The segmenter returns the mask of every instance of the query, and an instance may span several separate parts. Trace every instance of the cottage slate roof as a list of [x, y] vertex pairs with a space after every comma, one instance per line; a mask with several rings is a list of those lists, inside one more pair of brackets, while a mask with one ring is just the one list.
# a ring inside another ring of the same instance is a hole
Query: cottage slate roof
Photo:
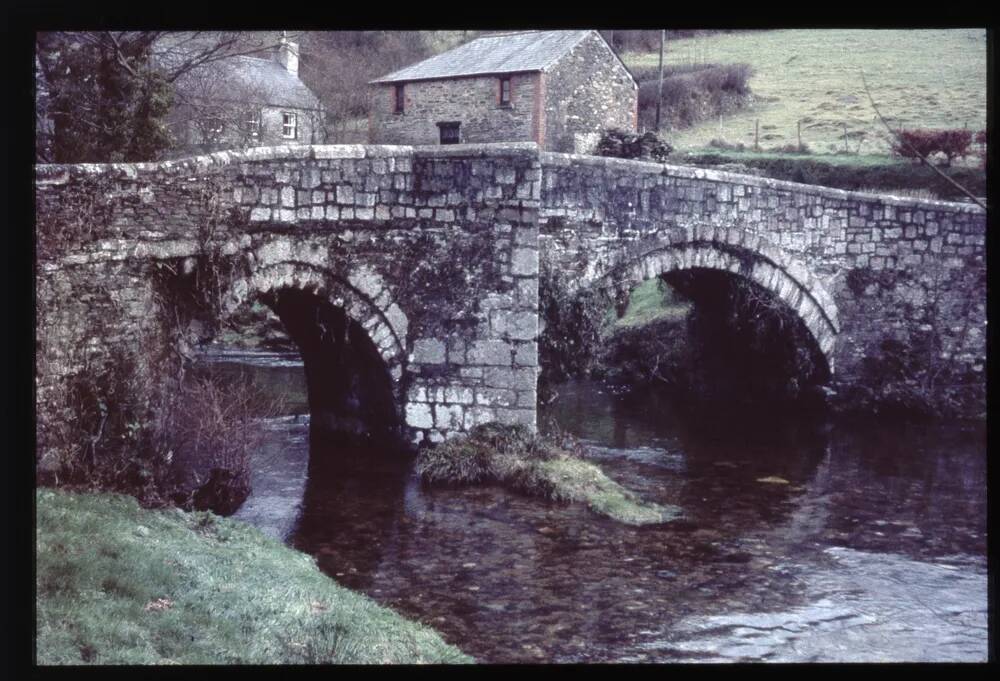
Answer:
[[292, 74], [274, 59], [257, 58], [248, 56], [239, 56], [228, 60], [224, 60], [219, 63], [229, 70], [230, 74], [246, 85], [257, 84], [264, 91], [269, 93], [269, 101], [263, 102], [269, 104], [309, 109], [319, 109], [321, 104], [317, 97], [297, 76]]
[[321, 103], [308, 87], [273, 58], [263, 58], [239, 55], [207, 63], [198, 67], [178, 80], [177, 87], [186, 90], [193, 95], [197, 93], [223, 101], [243, 101], [252, 100], [259, 104], [304, 109], [321, 109]]
[[372, 81], [370, 83], [384, 83], [487, 74], [544, 71], [579, 43], [592, 30], [556, 30], [552, 31], [530, 31], [484, 36], [465, 44]]

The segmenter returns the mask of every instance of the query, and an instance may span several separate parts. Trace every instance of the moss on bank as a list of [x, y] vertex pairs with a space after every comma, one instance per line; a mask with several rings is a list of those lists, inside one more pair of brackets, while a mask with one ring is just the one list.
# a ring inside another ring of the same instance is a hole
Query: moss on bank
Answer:
[[42, 488], [37, 491], [37, 663], [42, 664], [272, 664], [347, 663], [446, 663], [471, 661], [431, 630], [336, 584], [318, 570], [312, 558], [289, 548], [245, 524], [206, 513], [142, 510], [132, 497], [110, 494], [75, 494]]
[[522, 425], [504, 426], [492, 423], [475, 427], [468, 436], [456, 438], [421, 452], [416, 461], [416, 469], [423, 480], [430, 484], [499, 484], [512, 490], [553, 501], [586, 503], [593, 511], [629, 525], [642, 525], [666, 522], [679, 515], [677, 509], [643, 501], [638, 496], [607, 477], [599, 468], [557, 445], [532, 433]]

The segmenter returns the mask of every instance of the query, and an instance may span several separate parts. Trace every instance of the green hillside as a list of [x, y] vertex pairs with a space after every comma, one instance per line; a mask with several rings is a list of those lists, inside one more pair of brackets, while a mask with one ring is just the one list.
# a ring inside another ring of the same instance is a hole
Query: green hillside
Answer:
[[[881, 112], [899, 127], [949, 128], [966, 126], [976, 131], [986, 126], [986, 34], [984, 29], [879, 30], [850, 29], [799, 29], [724, 33], [668, 41], [665, 54], [668, 65], [748, 63], [754, 69], [749, 83], [755, 98], [751, 108], [683, 130], [663, 131], [670, 142], [680, 149], [703, 148], [716, 138], [731, 144], [753, 145], [755, 122], [759, 120], [760, 147], [767, 149], [797, 144], [797, 123], [801, 120], [802, 142], [816, 153], [832, 153], [844, 150], [845, 123], [849, 153], [886, 154], [889, 149], [884, 128], [876, 121], [860, 78], [862, 68]], [[648, 67], [657, 64], [657, 53], [627, 53], [622, 56], [630, 67]]]

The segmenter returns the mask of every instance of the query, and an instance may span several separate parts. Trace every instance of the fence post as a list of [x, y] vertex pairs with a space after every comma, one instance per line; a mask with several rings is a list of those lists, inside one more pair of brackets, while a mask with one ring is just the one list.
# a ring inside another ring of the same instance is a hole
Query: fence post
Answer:
[[665, 29], [661, 29], [659, 61], [659, 69], [658, 86], [656, 108], [656, 131], [658, 135], [661, 124], [661, 114], [662, 94], [664, 70], [663, 62], [665, 46]]
[[847, 131], [847, 127], [846, 122], [843, 122], [844, 136], [844, 148], [845, 154], [849, 154], [848, 143]]
[[754, 147], [756, 151], [759, 151], [759, 119], [755, 119], [755, 142]]
[[799, 152], [803, 152], [804, 150], [801, 135], [801, 119], [797, 121], [797, 126], [798, 148]]

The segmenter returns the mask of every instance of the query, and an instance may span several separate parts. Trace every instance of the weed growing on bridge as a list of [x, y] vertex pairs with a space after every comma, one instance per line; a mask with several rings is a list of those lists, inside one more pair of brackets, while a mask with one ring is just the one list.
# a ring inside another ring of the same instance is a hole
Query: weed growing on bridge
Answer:
[[39, 483], [64, 485], [70, 488], [122, 492], [135, 496], [146, 506], [159, 506], [171, 503], [228, 514], [234, 512], [250, 493], [250, 453], [258, 446], [262, 433], [259, 420], [280, 413], [280, 406], [246, 379], [224, 382], [198, 378], [174, 384], [168, 381], [158, 389], [150, 390], [134, 359], [122, 358], [118, 363], [86, 367], [71, 378], [66, 390], [68, 427], [57, 436], [62, 446], [50, 439], [47, 445], [65, 452], [54, 471], [40, 475]]
[[51, 219], [39, 223], [36, 232], [36, 243], [37, 255], [40, 260], [54, 261], [77, 247], [94, 239], [98, 235], [110, 237], [109, 230], [114, 209], [112, 195], [113, 186], [110, 181], [103, 178], [101, 190], [93, 192], [81, 192], [80, 197], [72, 199], [66, 209]]
[[608, 311], [612, 303], [604, 293], [595, 289], [574, 290], [565, 275], [543, 259], [541, 265], [539, 279], [539, 314], [544, 325], [539, 338], [539, 353], [542, 370], [540, 382], [547, 383], [587, 374], [594, 366], [603, 341], [603, 331], [608, 321]]

